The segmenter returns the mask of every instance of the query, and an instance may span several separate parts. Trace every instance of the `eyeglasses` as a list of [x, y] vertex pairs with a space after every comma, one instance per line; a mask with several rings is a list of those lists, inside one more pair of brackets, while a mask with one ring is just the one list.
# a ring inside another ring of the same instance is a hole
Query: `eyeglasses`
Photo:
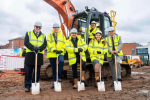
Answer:
[[38, 28], [41, 29], [41, 27], [39, 26], [34, 26], [38, 29]]

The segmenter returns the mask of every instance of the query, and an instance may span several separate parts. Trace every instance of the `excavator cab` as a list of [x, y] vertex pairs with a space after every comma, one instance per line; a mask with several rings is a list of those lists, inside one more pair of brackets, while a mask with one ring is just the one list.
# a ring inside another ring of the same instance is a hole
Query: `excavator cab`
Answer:
[[112, 23], [109, 15], [105, 12], [104, 13], [100, 12], [95, 8], [91, 8], [81, 12], [76, 12], [78, 13], [74, 14], [74, 18], [71, 25], [70, 29], [75, 28], [77, 29], [79, 33], [78, 35], [82, 35], [80, 36], [86, 41], [87, 45], [89, 41], [88, 40], [89, 35], [88, 32], [91, 25], [91, 22], [94, 21], [96, 22], [96, 27], [100, 29], [102, 31], [103, 35], [103, 37], [107, 37], [108, 35], [108, 29], [111, 25], [112, 27]]

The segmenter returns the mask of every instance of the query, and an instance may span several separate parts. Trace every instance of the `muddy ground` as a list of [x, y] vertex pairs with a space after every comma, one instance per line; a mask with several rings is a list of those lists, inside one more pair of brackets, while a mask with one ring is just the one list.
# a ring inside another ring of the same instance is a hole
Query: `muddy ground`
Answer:
[[110, 86], [112, 82], [113, 81], [105, 81], [106, 92], [98, 92], [97, 88], [94, 87], [94, 83], [93, 86], [88, 86], [85, 91], [78, 92], [77, 90], [73, 90], [72, 88], [72, 84], [67, 79], [63, 79], [62, 86], [62, 92], [58, 93], [57, 93], [52, 89], [50, 89], [50, 87], [53, 83], [52, 80], [48, 81], [42, 81], [41, 79], [40, 83], [42, 91], [41, 92], [39, 95], [32, 95], [31, 92], [26, 93], [25, 91], [24, 93], [24, 76], [22, 76], [19, 74], [13, 74], [15, 75], [9, 74], [5, 76], [8, 78], [0, 77], [0, 100], [55, 100], [59, 99], [66, 100], [150, 100], [150, 68], [149, 66], [145, 66], [141, 68], [133, 68], [132, 71], [132, 76], [122, 82], [122, 91], [114, 91], [114, 88]]

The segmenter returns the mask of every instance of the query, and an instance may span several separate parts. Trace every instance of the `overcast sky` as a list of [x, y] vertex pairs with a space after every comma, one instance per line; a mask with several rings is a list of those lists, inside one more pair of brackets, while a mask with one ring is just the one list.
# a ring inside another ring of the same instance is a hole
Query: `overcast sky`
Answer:
[[[58, 22], [56, 23], [60, 23], [57, 11], [43, 0], [0, 0], [0, 44], [4, 44], [8, 43], [9, 38], [10, 39], [19, 37], [24, 36], [27, 31], [29, 31], [33, 30], [34, 23], [37, 21], [41, 21], [43, 25], [42, 32], [47, 35], [51, 32], [53, 23]], [[117, 23], [116, 30], [117, 34], [121, 36], [124, 43], [136, 42], [147, 46], [147, 42], [150, 42], [150, 35], [149, 31], [150, 27], [150, 10], [149, 12], [150, 4], [150, 0], [71, 0], [71, 1], [77, 11], [78, 10], [84, 9], [85, 6], [88, 6], [89, 8], [93, 7], [97, 8], [100, 12], [110, 12], [110, 10], [114, 10], [117, 12], [116, 19]]]

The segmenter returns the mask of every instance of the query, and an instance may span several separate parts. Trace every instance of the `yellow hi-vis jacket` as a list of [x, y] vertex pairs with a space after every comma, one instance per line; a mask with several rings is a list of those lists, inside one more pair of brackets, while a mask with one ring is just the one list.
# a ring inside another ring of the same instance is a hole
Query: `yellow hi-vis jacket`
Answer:
[[76, 59], [76, 54], [74, 54], [78, 52], [78, 48], [82, 48], [83, 50], [84, 51], [80, 53], [82, 60], [86, 62], [86, 57], [84, 52], [87, 50], [87, 44], [83, 41], [85, 40], [81, 40], [83, 39], [79, 37], [81, 36], [77, 36], [78, 41], [77, 42], [77, 48], [74, 48], [74, 46], [72, 42], [71, 41], [71, 37], [67, 40], [66, 45], [66, 50], [68, 53], [69, 65], [72, 65], [76, 63], [77, 57]]
[[[91, 33], [94, 33], [95, 35], [96, 31], [101, 30], [99, 28], [95, 27], [92, 32], [89, 31], [93, 28], [90, 27], [88, 31], [89, 37], [87, 38], [94, 38], [93, 34]], [[85, 31], [85, 42], [86, 40], [86, 34], [87, 28]]]
[[[120, 36], [116, 35], [115, 34], [114, 41], [115, 50], [119, 49], [118, 48]], [[110, 35], [109, 37], [105, 37], [107, 38], [105, 39], [108, 44], [108, 48], [109, 46], [111, 50], [113, 50], [113, 46], [112, 41]], [[123, 54], [122, 50], [120, 51], [119, 51], [117, 55], [119, 56], [123, 56]], [[112, 55], [109, 51], [107, 54], [107, 57], [112, 57]]]
[[60, 50], [64, 51], [60, 54], [58, 55], [64, 55], [65, 50], [66, 46], [65, 44], [66, 40], [65, 36], [61, 34], [61, 31], [58, 32], [57, 39], [57, 44], [56, 46], [55, 40], [53, 34], [54, 34], [54, 30], [52, 30], [51, 34], [48, 34], [47, 39], [47, 48], [48, 46], [47, 54], [47, 58], [56, 58], [57, 56], [55, 52], [52, 51], [56, 50]]
[[23, 52], [21, 48], [21, 50], [19, 54], [21, 58]]
[[[37, 39], [37, 36], [35, 35], [33, 31], [29, 31], [28, 33], [29, 39], [29, 43], [30, 43], [34, 46], [38, 46], [38, 47], [42, 46], [42, 45], [44, 42], [45, 35], [43, 34], [41, 34]], [[29, 50], [31, 49], [26, 48], [26, 53], [31, 52], [35, 52], [31, 50]], [[44, 54], [44, 51], [42, 51], [38, 53]]]
[[[102, 39], [101, 40], [99, 44], [98, 42], [95, 38], [94, 40], [92, 40], [89, 44], [88, 50], [90, 54], [91, 61], [93, 62], [93, 60], [98, 60], [99, 62], [99, 55], [100, 57], [100, 62], [103, 66], [104, 58], [104, 54], [106, 54], [108, 50], [107, 48], [107, 44], [106, 43], [104, 47], [104, 44], [102, 42], [106, 40]], [[98, 52], [96, 51], [101, 51], [101, 54], [100, 55], [96, 53]]]

